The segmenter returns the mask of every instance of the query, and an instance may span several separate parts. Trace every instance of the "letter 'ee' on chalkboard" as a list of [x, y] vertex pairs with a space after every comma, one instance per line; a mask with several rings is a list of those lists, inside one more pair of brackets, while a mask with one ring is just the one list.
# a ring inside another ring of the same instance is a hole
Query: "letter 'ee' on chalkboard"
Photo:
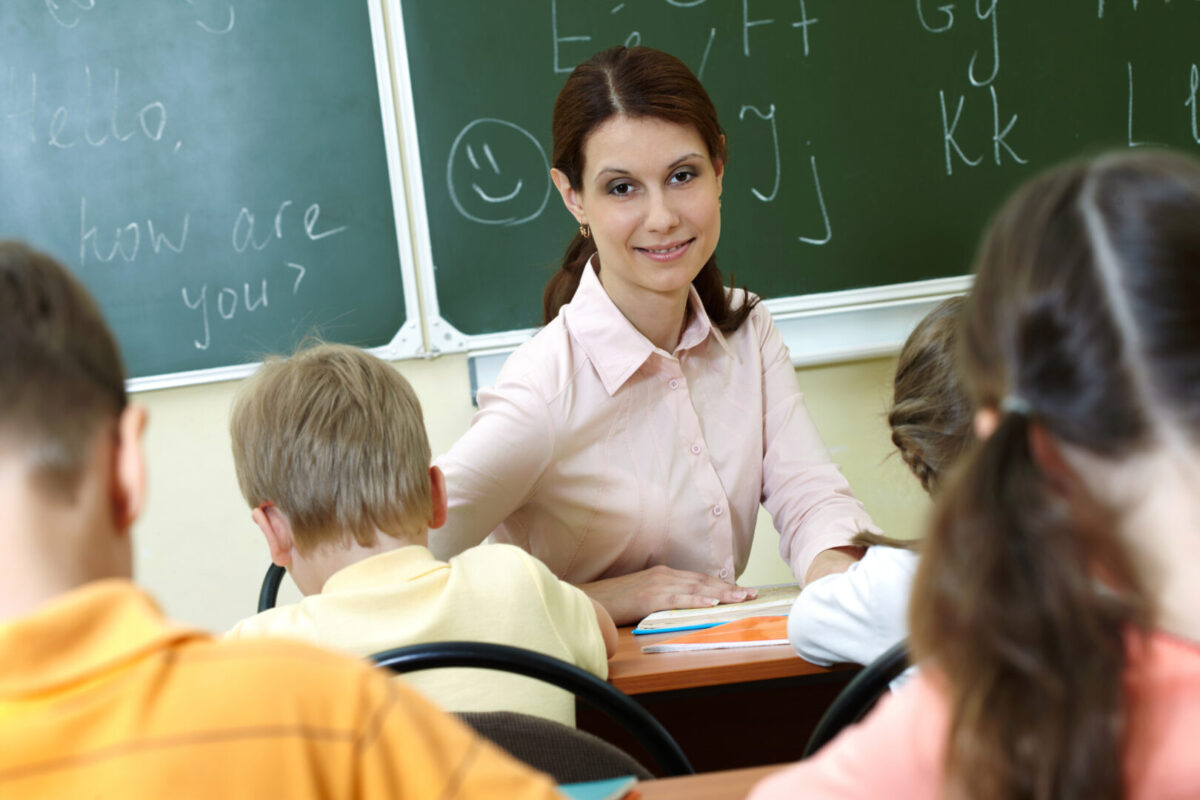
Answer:
[[965, 290], [978, 237], [995, 208], [1019, 183], [1052, 164], [1105, 149], [1160, 145], [1195, 151], [1199, 139], [1197, 101], [1200, 84], [1200, 3], [1162, 0], [857, 0], [695, 0], [488, 2], [469, 0], [401, 0], [399, 82], [412, 90], [402, 101], [401, 118], [416, 124], [404, 132], [418, 269], [424, 287], [437, 286], [425, 306], [433, 347], [446, 350], [512, 347], [540, 323], [540, 292], [576, 227], [548, 179], [552, 104], [570, 69], [603, 48], [640, 43], [676, 54], [698, 75], [712, 96], [729, 141], [718, 264], [726, 277], [764, 296], [799, 364], [893, 351], [924, 311], [944, 296]]
[[119, 339], [136, 390], [244, 375], [267, 353], [287, 353], [308, 334], [371, 348], [392, 358], [416, 354], [423, 349], [404, 199], [399, 190], [399, 151], [382, 8], [376, 3], [317, 0], [172, 0], [168, 2], [117, 2], [110, 0], [4, 2], [0, 18], [0, 236], [21, 238], [67, 263], [96, 296]]

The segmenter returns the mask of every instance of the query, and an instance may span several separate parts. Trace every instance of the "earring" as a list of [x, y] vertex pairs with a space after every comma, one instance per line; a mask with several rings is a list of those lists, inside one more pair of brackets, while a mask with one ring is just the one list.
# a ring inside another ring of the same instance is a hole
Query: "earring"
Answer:
[[591, 232], [590, 225], [585, 223], [581, 223], [579, 227], [579, 231], [581, 236], [586, 239], [591, 239]]

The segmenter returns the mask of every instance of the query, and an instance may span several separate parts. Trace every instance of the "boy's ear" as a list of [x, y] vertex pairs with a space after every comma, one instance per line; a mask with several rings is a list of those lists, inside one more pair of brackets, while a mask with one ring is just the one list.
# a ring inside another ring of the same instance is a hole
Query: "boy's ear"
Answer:
[[429, 472], [431, 488], [431, 508], [428, 527], [434, 529], [439, 528], [445, 524], [447, 517], [447, 510], [448, 500], [444, 473], [436, 466], [431, 466]]
[[141, 440], [147, 421], [147, 414], [144, 408], [129, 404], [122, 412], [118, 420], [117, 431], [117, 443], [114, 453], [114, 464], [111, 490], [114, 521], [117, 531], [127, 532], [139, 516], [144, 506], [146, 494], [146, 480], [145, 463]]
[[272, 562], [277, 566], [288, 568], [292, 563], [294, 539], [290, 521], [274, 504], [265, 503], [252, 511], [252, 519], [262, 532], [267, 542]]

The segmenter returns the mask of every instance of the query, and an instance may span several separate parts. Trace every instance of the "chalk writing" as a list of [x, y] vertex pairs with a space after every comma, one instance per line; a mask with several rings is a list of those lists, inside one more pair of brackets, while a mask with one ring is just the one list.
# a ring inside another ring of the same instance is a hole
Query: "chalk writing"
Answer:
[[[518, 225], [531, 221], [540, 215], [548, 202], [552, 188], [549, 177], [550, 165], [540, 142], [529, 132], [512, 122], [489, 118], [473, 120], [459, 132], [451, 146], [446, 168], [446, 179], [451, 201], [457, 211], [466, 219], [485, 225]], [[499, 148], [503, 154], [503, 168], [495, 153]], [[479, 152], [485, 155], [487, 170], [478, 157]], [[470, 201], [472, 194], [479, 202]]]
[[703, 80], [704, 70], [707, 64], [709, 56], [716, 34], [716, 28], [711, 28], [709, 35], [699, 67], [696, 74], [699, 80]]
[[[196, 26], [205, 32], [216, 35], [224, 35], [229, 33], [233, 30], [235, 23], [235, 10], [232, 4], [227, 4], [227, 14], [217, 16], [218, 24], [212, 24], [198, 18], [195, 22]], [[189, 6], [196, 7], [196, 0], [186, 0]]]
[[749, 17], [749, 4], [750, 0], [742, 0], [742, 22], [743, 44], [743, 53], [746, 57], [750, 57], [750, 44], [749, 33], [751, 28], [764, 25], [772, 24], [774, 19], [759, 19], [751, 20]]
[[[252, 299], [250, 282], [243, 282], [241, 295], [234, 287], [221, 287], [216, 290], [217, 314], [222, 320], [232, 320], [238, 311], [240, 300], [247, 313], [254, 313], [257, 309], [268, 307], [268, 279], [262, 278], [260, 287], [254, 287], [258, 293], [257, 299]], [[188, 287], [181, 288], [181, 297], [186, 308], [199, 312], [202, 329], [202, 339], [192, 339], [193, 347], [198, 350], [208, 350], [212, 340], [208, 301], [208, 292], [209, 284], [202, 284], [194, 300], [189, 298]]]
[[970, 166], [976, 166], [982, 161], [982, 156], [972, 159], [963, 152], [956, 139], [956, 131], [962, 112], [965, 98], [959, 95], [953, 121], [948, 121], [944, 90], [939, 90], [938, 94], [940, 106], [943, 135], [943, 145], [945, 153], [946, 175], [953, 175], [952, 158], [952, 151], [965, 163]]
[[807, 15], [805, 0], [800, 0], [801, 20], [792, 23], [792, 28], [799, 28], [802, 30], [803, 46], [803, 52], [806, 57], [809, 55], [809, 33], [808, 28], [817, 22], [818, 18], [809, 18]]
[[[100, 243], [100, 234], [97, 225], [89, 225], [87, 218], [87, 197], [80, 199], [80, 266], [85, 265], [90, 255], [100, 262], [111, 262], [119, 255], [125, 262], [132, 262], [138, 257], [142, 242], [141, 221], [134, 221], [115, 227], [111, 247], [103, 247]], [[172, 242], [160, 227], [156, 232], [154, 220], [147, 218], [144, 222], [154, 255], [158, 254], [165, 248], [178, 254], [183, 252], [186, 245], [190, 220], [190, 212], [183, 215], [177, 242]]]
[[[233, 249], [239, 253], [245, 253], [249, 247], [256, 251], [263, 250], [274, 241], [284, 239], [284, 223], [285, 211], [293, 204], [293, 200], [285, 200], [280, 203], [275, 212], [271, 229], [259, 242], [255, 238], [256, 216], [250, 209], [243, 207], [237, 212], [232, 229], [231, 236]], [[315, 241], [344, 232], [348, 228], [345, 225], [318, 232], [316, 228], [320, 213], [320, 205], [314, 202], [304, 211], [303, 222], [305, 234], [309, 240]]]
[[555, 74], [569, 73], [574, 69], [573, 65], [562, 66], [559, 44], [566, 42], [591, 42], [591, 36], [583, 35], [561, 36], [559, 32], [558, 19], [558, 0], [551, 0], [551, 21], [553, 48], [553, 70]]
[[811, 156], [810, 161], [815, 190], [824, 226], [824, 236], [817, 238], [811, 238], [802, 236], [798, 237], [799, 241], [814, 245], [824, 245], [830, 242], [832, 238], [832, 231], [830, 219], [823, 196], [815, 156]]
[[747, 111], [751, 111], [761, 119], [770, 122], [774, 156], [774, 183], [769, 195], [765, 195], [756, 188], [751, 188], [751, 193], [762, 202], [770, 202], [774, 200], [778, 192], [780, 183], [782, 170], [780, 161], [779, 138], [775, 119], [776, 111], [776, 106], [772, 103], [766, 113], [753, 106], [743, 105], [739, 112], [739, 120], [744, 120]]
[[991, 73], [985, 79], [980, 79], [975, 76], [975, 67], [978, 51], [973, 53], [968, 67], [968, 76], [972, 84], [976, 86], [983, 86], [991, 84], [995, 80], [1000, 68], [1000, 58], [997, 8], [998, 0], [992, 0], [987, 12], [980, 7], [980, 0], [975, 1], [976, 14], [980, 20], [991, 20], [992, 45], [993, 53], [993, 67]]
[[955, 6], [953, 3], [937, 6], [937, 9], [945, 14], [946, 20], [944, 24], [939, 27], [935, 27], [928, 22], [923, 10], [923, 0], [916, 0], [916, 8], [918, 19], [922, 27], [927, 31], [933, 33], [942, 33], [951, 29], [954, 24], [954, 17], [953, 10]]
[[[72, 114], [71, 108], [65, 105], [55, 107], [45, 124], [45, 144], [53, 148], [64, 150], [83, 143], [91, 147], [100, 147], [110, 142], [116, 143], [128, 141], [140, 133], [144, 139], [157, 142], [163, 139], [168, 119], [166, 105], [158, 99], [146, 103], [134, 114], [120, 119], [121, 95], [121, 72], [116, 67], [112, 71], [110, 101], [107, 119], [94, 113], [96, 95], [91, 67], [85, 65], [83, 69], [84, 97], [82, 114]], [[25, 137], [32, 143], [40, 142], [39, 110], [44, 100], [39, 94], [37, 72], [29, 73], [28, 104], [25, 103], [23, 90], [18, 88], [17, 69], [10, 67], [8, 80], [10, 105], [5, 118], [10, 122], [25, 117]]]
[[45, 0], [45, 5], [47, 10], [56, 23], [65, 28], [73, 28], [78, 24], [83, 13], [90, 11], [95, 7], [95, 0], [69, 0], [69, 2], [60, 3], [55, 0]]

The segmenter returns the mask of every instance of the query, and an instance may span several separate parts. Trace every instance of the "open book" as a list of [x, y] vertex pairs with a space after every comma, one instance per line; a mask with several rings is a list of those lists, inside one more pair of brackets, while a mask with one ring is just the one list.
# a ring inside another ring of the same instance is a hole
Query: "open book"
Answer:
[[787, 616], [800, 591], [798, 584], [778, 584], [758, 587], [758, 595], [755, 599], [712, 607], [666, 610], [652, 613], [640, 621], [633, 631], [634, 634], [661, 633], [709, 628], [722, 623], [749, 617], [781, 615]]
[[725, 623], [641, 647], [643, 653], [653, 653], [752, 647], [787, 644], [787, 616], [758, 616]]

